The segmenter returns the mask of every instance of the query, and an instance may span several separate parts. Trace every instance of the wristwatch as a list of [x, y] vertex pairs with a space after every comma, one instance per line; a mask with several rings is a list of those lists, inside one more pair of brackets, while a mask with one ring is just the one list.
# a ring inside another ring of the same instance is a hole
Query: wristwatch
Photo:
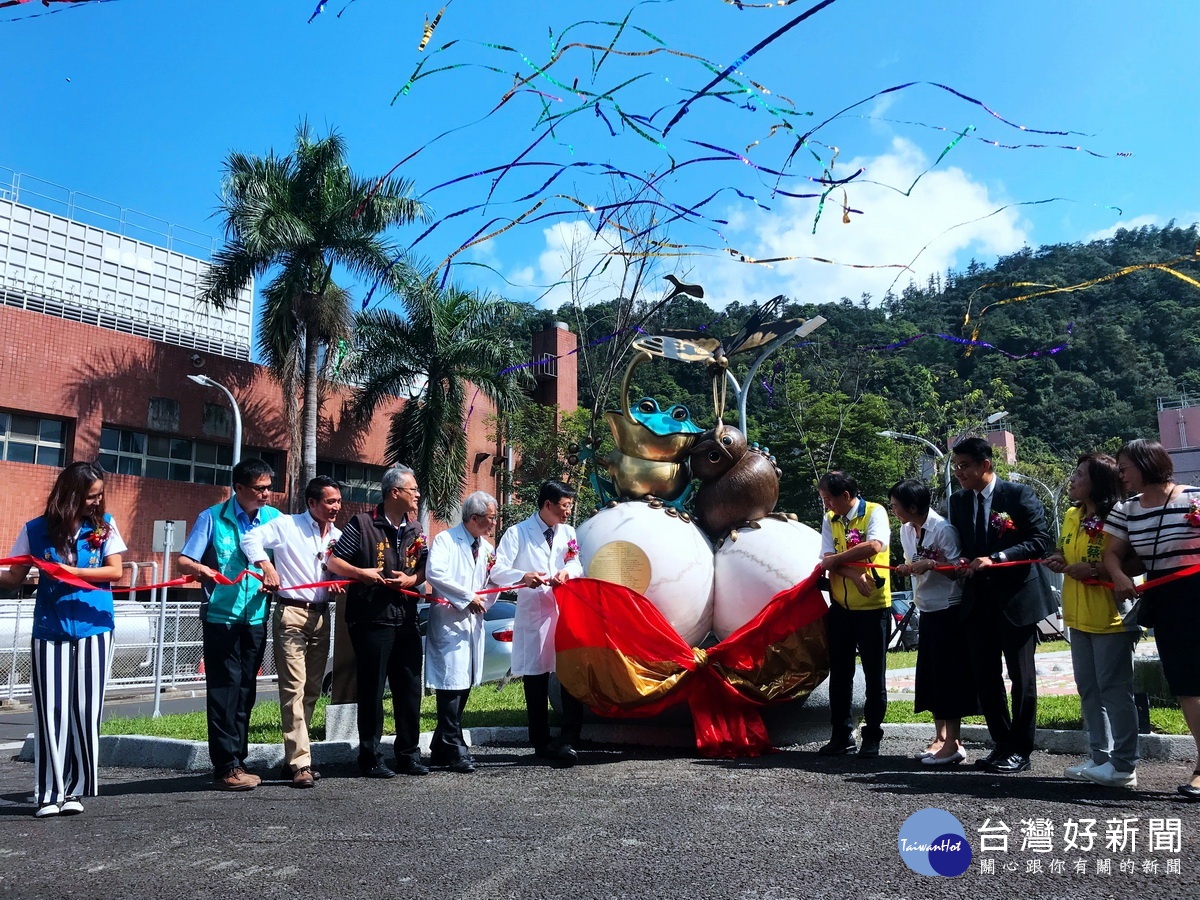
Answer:
[[1002, 552], [990, 554], [989, 558], [994, 562], [1006, 562], [1007, 560], [1006, 554]]

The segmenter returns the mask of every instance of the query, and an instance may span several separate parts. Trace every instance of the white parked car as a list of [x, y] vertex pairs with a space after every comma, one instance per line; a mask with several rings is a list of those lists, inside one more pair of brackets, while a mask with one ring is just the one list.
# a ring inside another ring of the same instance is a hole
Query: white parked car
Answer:
[[[485, 612], [484, 660], [483, 682], [504, 682], [510, 677], [515, 604], [509, 601], [499, 600]], [[428, 604], [423, 603], [418, 608], [418, 623], [423, 645], [428, 619]], [[323, 682], [323, 689], [328, 695], [332, 690], [333, 651], [332, 645]]]

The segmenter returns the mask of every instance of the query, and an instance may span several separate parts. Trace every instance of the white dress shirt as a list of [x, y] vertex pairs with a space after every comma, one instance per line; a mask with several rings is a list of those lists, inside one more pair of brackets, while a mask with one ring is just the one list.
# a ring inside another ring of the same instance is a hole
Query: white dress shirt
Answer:
[[[569, 542], [577, 540], [575, 531], [570, 525], [562, 524], [555, 527], [551, 545], [547, 544], [544, 532], [549, 526], [536, 513], [528, 519], [508, 529], [501, 538], [497, 551], [497, 560], [490, 577], [491, 583], [497, 586], [509, 586], [520, 582], [526, 572], [544, 572], [548, 578], [565, 570], [572, 577], [582, 577], [583, 569], [578, 557], [566, 560]], [[548, 585], [532, 588], [523, 588], [517, 591], [512, 657], [512, 675], [537, 675], [555, 671], [554, 631], [558, 620], [558, 609], [552, 588]]]
[[[481, 683], [483, 671], [484, 637], [484, 615], [468, 610], [469, 604], [488, 582], [488, 561], [494, 547], [484, 538], [479, 538], [478, 556], [473, 556], [471, 548], [473, 540], [465, 525], [461, 524], [437, 535], [431, 544], [426, 565], [426, 579], [434, 593], [435, 599], [429, 610], [425, 650], [426, 685], [441, 690], [465, 690]], [[495, 600], [495, 595], [484, 595], [484, 603], [489, 609]]]
[[[957, 532], [951, 524], [931, 508], [923, 528], [923, 538], [913, 525], [906, 523], [901, 526], [900, 536], [906, 563], [916, 562], [918, 547], [936, 553], [935, 565], [956, 564], [961, 552]], [[944, 610], [961, 602], [962, 584], [942, 573], [932, 571], [918, 575], [912, 575], [914, 599], [919, 609], [923, 612]]]
[[241, 542], [242, 551], [252, 565], [268, 558], [267, 550], [273, 550], [273, 563], [284, 589], [280, 594], [286, 598], [308, 603], [319, 603], [327, 601], [327, 588], [312, 588], [286, 590], [289, 586], [305, 584], [331, 579], [324, 566], [330, 550], [342, 533], [337, 527], [331, 525], [328, 532], [322, 537], [321, 525], [307, 512], [280, 516], [245, 533]]

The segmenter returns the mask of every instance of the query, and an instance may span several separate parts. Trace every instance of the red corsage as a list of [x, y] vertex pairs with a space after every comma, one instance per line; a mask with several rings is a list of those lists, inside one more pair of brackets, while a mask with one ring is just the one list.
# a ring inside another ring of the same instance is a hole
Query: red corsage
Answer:
[[1099, 516], [1090, 516], [1082, 521], [1081, 526], [1084, 531], [1090, 538], [1094, 538], [1103, 534], [1104, 522]]
[[110, 533], [110, 529], [107, 523], [104, 523], [94, 529], [84, 537], [89, 547], [95, 550], [101, 550], [109, 537]]
[[846, 537], [847, 549], [852, 548], [862, 543], [863, 538], [859, 529], [851, 529], [846, 532]]
[[1017, 527], [1010, 514], [1002, 512], [992, 512], [990, 519], [990, 523], [991, 527], [1001, 533], [1009, 531], [1016, 530]]
[[917, 546], [914, 556], [914, 561], [925, 560], [931, 561], [935, 563], [939, 561], [939, 556], [936, 548], [928, 548], [921, 546]]
[[1191, 499], [1189, 510], [1184, 515], [1185, 521], [1190, 525], [1194, 527], [1200, 527], [1200, 499]]
[[497, 559], [495, 552], [490, 552], [487, 557], [486, 564], [486, 572], [489, 576], [494, 567]]
[[405, 568], [414, 568], [418, 563], [422, 554], [427, 551], [427, 539], [424, 533], [418, 533], [406, 550], [405, 555]]
[[564, 558], [564, 562], [568, 562], [577, 558], [579, 554], [579, 546], [577, 540], [572, 538], [568, 542]]

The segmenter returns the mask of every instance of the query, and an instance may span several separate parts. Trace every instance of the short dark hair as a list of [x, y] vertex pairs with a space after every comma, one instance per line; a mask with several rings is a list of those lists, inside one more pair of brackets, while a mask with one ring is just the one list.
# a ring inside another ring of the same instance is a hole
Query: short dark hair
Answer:
[[1118, 464], [1114, 458], [1106, 454], [1088, 453], [1080, 456], [1077, 461], [1077, 465], [1085, 465], [1091, 488], [1089, 499], [1096, 505], [1098, 515], [1105, 520], [1115, 505], [1124, 498], [1125, 494]]
[[240, 461], [232, 470], [232, 484], [237, 485], [249, 486], [255, 481], [265, 476], [274, 479], [274, 472], [270, 465], [260, 458], [248, 458]]
[[321, 501], [325, 488], [336, 488], [341, 494], [341, 485], [334, 478], [324, 475], [319, 475], [310, 480], [306, 487], [304, 497], [305, 495], [306, 505], [308, 501]]
[[960, 455], [969, 457], [976, 463], [981, 463], [986, 460], [990, 461], [993, 457], [993, 448], [987, 441], [980, 437], [974, 436], [962, 439], [952, 447], [952, 455]]
[[1125, 458], [1139, 471], [1145, 484], [1162, 484], [1171, 480], [1174, 474], [1174, 466], [1170, 455], [1160, 443], [1145, 439], [1135, 439], [1127, 443], [1118, 451], [1117, 459]]
[[917, 479], [909, 479], [897, 483], [888, 490], [888, 500], [895, 500], [906, 509], [919, 516], [927, 516], [931, 501], [931, 494], [927, 485]]
[[577, 495], [575, 489], [561, 482], [555, 481], [547, 481], [541, 486], [537, 498], [537, 510], [543, 509], [546, 503], [558, 504], [565, 498], [573, 498]]
[[855, 498], [859, 496], [859, 488], [853, 476], [840, 471], [829, 471], [818, 480], [818, 488], [826, 491], [832, 496], [839, 496], [846, 493]]

